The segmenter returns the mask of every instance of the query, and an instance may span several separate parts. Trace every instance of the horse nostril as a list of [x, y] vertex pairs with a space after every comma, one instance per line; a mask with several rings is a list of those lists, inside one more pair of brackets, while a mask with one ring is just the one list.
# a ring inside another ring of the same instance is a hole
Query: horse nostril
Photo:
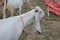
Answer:
[[41, 32], [37, 31], [37, 32], [39, 35], [42, 34]]

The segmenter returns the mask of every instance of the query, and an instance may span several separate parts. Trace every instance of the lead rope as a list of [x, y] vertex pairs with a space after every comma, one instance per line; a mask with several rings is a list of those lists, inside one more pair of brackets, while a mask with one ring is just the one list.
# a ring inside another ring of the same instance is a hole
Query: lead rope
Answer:
[[23, 18], [21, 15], [22, 26], [24, 27], [24, 23]]

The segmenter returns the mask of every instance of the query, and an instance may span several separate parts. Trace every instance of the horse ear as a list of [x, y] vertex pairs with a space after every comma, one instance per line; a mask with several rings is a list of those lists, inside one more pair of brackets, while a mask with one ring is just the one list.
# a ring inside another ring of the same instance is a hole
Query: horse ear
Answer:
[[40, 10], [36, 9], [35, 12], [38, 12]]

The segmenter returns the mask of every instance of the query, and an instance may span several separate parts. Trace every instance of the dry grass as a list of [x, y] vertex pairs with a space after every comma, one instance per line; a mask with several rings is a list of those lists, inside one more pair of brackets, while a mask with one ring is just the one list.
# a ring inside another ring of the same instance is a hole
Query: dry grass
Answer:
[[[41, 35], [37, 34], [33, 34], [31, 29], [31, 25], [28, 25], [26, 29], [27, 31], [23, 33], [22, 34], [20, 38], [20, 40], [60, 40], [60, 21], [59, 17], [57, 17], [54, 15], [50, 13], [50, 17], [47, 17], [47, 14], [45, 14], [44, 20], [43, 18], [41, 22], [42, 34]], [[41, 7], [45, 12], [46, 13], [46, 8], [44, 3], [42, 2], [39, 1], [41, 0], [34, 0], [34, 2], [32, 1], [31, 5], [33, 6], [37, 5]], [[22, 13], [24, 13], [30, 10], [30, 8], [26, 6], [29, 6], [27, 5], [23, 5]], [[33, 3], [33, 4], [32, 5], [32, 3]]]

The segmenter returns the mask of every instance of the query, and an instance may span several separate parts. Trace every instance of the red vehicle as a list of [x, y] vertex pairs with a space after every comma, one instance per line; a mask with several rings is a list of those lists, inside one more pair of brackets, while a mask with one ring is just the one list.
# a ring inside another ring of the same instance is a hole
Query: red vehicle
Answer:
[[49, 0], [45, 0], [46, 8], [47, 6], [48, 15], [49, 17], [49, 12], [51, 12], [58, 16], [60, 16], [60, 0], [59, 1]]

